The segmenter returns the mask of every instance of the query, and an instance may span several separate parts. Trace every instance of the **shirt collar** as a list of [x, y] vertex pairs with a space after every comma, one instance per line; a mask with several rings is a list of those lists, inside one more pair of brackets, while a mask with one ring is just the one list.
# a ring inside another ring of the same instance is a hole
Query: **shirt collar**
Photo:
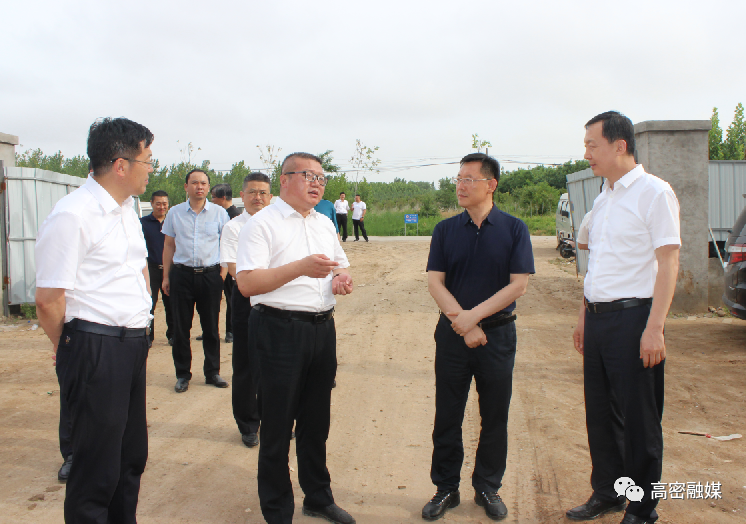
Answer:
[[[637, 164], [636, 167], [631, 170], [618, 180], [615, 184], [621, 184], [625, 189], [630, 187], [644, 172], [643, 166], [641, 164]], [[604, 185], [606, 189], [610, 189], [608, 182], [608, 180], [605, 180]]]
[[126, 199], [121, 206], [116, 202], [109, 192], [98, 183], [93, 176], [89, 174], [84, 186], [94, 197], [107, 215], [112, 212], [121, 207], [132, 207], [133, 203], [133, 199], [131, 196]]
[[[499, 210], [493, 203], [492, 207], [490, 211], [486, 217], [484, 221], [494, 225], [496, 223]], [[468, 211], [464, 210], [464, 212], [460, 216], [459, 225], [464, 226], [470, 222], [471, 218]]]
[[[205, 211], [205, 212], [209, 211], [211, 207], [216, 204], [212, 204], [209, 200], [206, 200], [203, 208], [204, 209], [199, 212]], [[196, 215], [189, 202], [189, 201], [188, 197], [186, 201], [187, 212], [191, 211], [193, 213]]]
[[[278, 196], [275, 202], [275, 204], [285, 220], [287, 218], [294, 213], [303, 218], [301, 214], [281, 198]], [[310, 212], [310, 216], [315, 216], [319, 212], [312, 208]]]

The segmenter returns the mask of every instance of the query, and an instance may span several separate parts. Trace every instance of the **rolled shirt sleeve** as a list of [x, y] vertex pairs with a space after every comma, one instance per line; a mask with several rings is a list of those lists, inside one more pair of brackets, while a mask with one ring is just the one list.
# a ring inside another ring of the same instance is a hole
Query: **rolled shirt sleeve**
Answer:
[[228, 263], [236, 263], [237, 254], [238, 236], [239, 232], [234, 228], [230, 222], [223, 226], [220, 241], [220, 265], [226, 268]]
[[680, 209], [678, 200], [673, 190], [669, 189], [657, 195], [650, 208], [646, 221], [647, 226], [651, 236], [653, 248], [656, 249], [665, 245], [681, 245], [680, 232]]
[[271, 231], [261, 222], [250, 220], [245, 225], [238, 236], [238, 244], [236, 258], [236, 273], [243, 271], [251, 271], [255, 269], [265, 269], [269, 268], [271, 256], [270, 252], [271, 238]]

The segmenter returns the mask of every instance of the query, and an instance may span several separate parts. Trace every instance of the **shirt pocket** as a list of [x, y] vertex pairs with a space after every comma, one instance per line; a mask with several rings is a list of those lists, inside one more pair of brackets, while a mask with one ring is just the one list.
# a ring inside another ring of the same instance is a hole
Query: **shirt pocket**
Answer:
[[206, 235], [211, 236], [213, 236], [218, 235], [219, 231], [219, 224], [216, 222], [206, 222], [205, 225], [205, 231]]

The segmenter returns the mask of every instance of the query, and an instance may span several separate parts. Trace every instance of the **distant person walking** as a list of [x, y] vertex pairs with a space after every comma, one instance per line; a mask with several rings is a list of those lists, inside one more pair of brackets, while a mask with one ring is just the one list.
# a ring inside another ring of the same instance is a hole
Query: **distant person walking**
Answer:
[[[254, 447], [259, 443], [258, 434], [260, 423], [260, 413], [258, 408], [257, 397], [260, 377], [258, 357], [251, 342], [248, 326], [251, 309], [250, 297], [244, 297], [236, 287], [231, 297], [234, 333], [232, 357], [233, 377], [232, 399], [233, 413], [244, 444], [248, 447]], [[220, 262], [234, 278], [236, 274], [236, 258], [240, 231], [252, 216], [269, 204], [271, 199], [270, 180], [268, 176], [262, 173], [254, 172], [245, 177], [240, 195], [244, 205], [244, 212], [227, 223], [223, 229], [220, 245]]]
[[[652, 498], [653, 486], [661, 480], [663, 451], [662, 415], [664, 400], [664, 370], [666, 354], [664, 326], [676, 285], [680, 244], [679, 202], [670, 185], [635, 163], [634, 127], [630, 119], [614, 110], [593, 117], [585, 126], [585, 158], [596, 176], [605, 178], [601, 193], [596, 197], [588, 224], [589, 264], [584, 283], [584, 300], [579, 309], [578, 323], [573, 335], [575, 348], [583, 357], [584, 391], [588, 442], [592, 467], [590, 481], [593, 492], [587, 502], [567, 511], [566, 516], [573, 520], [591, 520], [609, 512], [626, 511], [622, 524], [642, 524], [656, 522], [658, 498]], [[621, 477], [629, 477], [643, 492], [642, 500], [627, 500], [615, 490], [615, 481]]]
[[[163, 263], [162, 259], [165, 235], [161, 231], [169, 206], [169, 198], [166, 191], [158, 190], [153, 193], [150, 200], [152, 212], [140, 219], [148, 253], [147, 261], [152, 299], [152, 307], [150, 312], [153, 316], [160, 292], [162, 296], [166, 322], [166, 337], [169, 343], [172, 344], [172, 313], [170, 305], [170, 298], [162, 289], [163, 273]], [[155, 322], [153, 317], [149, 338], [151, 345], [154, 340], [155, 328]]]
[[[238, 217], [241, 213], [232, 202], [232, 189], [229, 183], [221, 183], [212, 187], [211, 192], [212, 203], [219, 205], [225, 209], [230, 219]], [[234, 287], [234, 278], [223, 270], [221, 270], [221, 274], [224, 278], [224, 292], [226, 300], [226, 330], [225, 343], [233, 343], [232, 312], [232, 302], [231, 298]], [[196, 339], [202, 340], [201, 336]]]
[[72, 462], [66, 487], [64, 518], [66, 523], [85, 524], [112, 522], [135, 523], [141, 477], [147, 461], [148, 449], [146, 410], [146, 368], [151, 302], [145, 242], [132, 197], [143, 193], [153, 168], [151, 146], [154, 136], [146, 127], [124, 118], [95, 121], [89, 130], [87, 152], [94, 170], [84, 185], [59, 200], [39, 230], [36, 245], [36, 303], [39, 322], [52, 343], [58, 365], [61, 392], [67, 398], [72, 424]]
[[522, 221], [498, 209], [492, 201], [499, 182], [500, 166], [495, 158], [479, 153], [472, 153], [462, 158], [458, 177], [454, 178], [459, 204], [466, 211], [435, 225], [427, 266], [429, 291], [442, 312], [435, 330], [436, 353], [435, 357], [436, 409], [433, 433], [433, 451], [430, 477], [438, 491], [422, 510], [424, 520], [438, 520], [447, 509], [460, 505], [460, 473], [464, 456], [462, 429], [465, 407], [473, 377], [476, 383], [481, 421], [481, 428], [472, 477], [476, 505], [483, 506], [488, 517], [495, 520], [506, 518], [508, 510], [499, 493], [506, 467], [508, 444], [508, 416], [512, 392], [512, 381], [516, 350], [515, 301], [526, 292], [530, 274], [534, 274], [534, 261], [528, 228]]
[[369, 241], [367, 235], [364, 224], [364, 219], [367, 212], [367, 206], [361, 199], [360, 195], [356, 195], [352, 206], [353, 210], [352, 218], [354, 229], [355, 241], [359, 241], [359, 237], [358, 228], [362, 233], [363, 237], [367, 243]]
[[338, 226], [338, 232], [341, 232], [341, 238], [344, 243], [348, 236], [348, 214], [350, 210], [349, 202], [346, 199], [346, 194], [342, 191], [339, 196], [339, 199], [334, 202], [334, 206], [336, 214], [336, 218]]
[[293, 153], [283, 161], [280, 179], [280, 195], [274, 203], [259, 212], [246, 223], [239, 236], [237, 260], [237, 283], [242, 295], [251, 297], [253, 308], [249, 321], [250, 336], [260, 360], [261, 415], [262, 419], [257, 481], [262, 514], [269, 524], [292, 524], [294, 509], [294, 499], [288, 463], [289, 447], [294, 418], [296, 420], [298, 475], [304, 494], [303, 515], [325, 518], [336, 524], [354, 524], [356, 520], [334, 503], [327, 466], [326, 442], [329, 434], [331, 392], [336, 371], [336, 334], [333, 316], [336, 294], [346, 295], [353, 291], [352, 279], [347, 269], [349, 264], [331, 222], [313, 209], [323, 195], [326, 182], [319, 157], [306, 153]]
[[191, 370], [192, 355], [190, 341], [190, 333], [195, 306], [200, 317], [203, 339], [202, 343], [205, 356], [203, 369], [207, 383], [222, 388], [228, 387], [228, 383], [220, 377], [220, 345], [218, 321], [223, 288], [219, 260], [219, 244], [222, 228], [229, 220], [227, 212], [221, 207], [206, 200], [210, 184], [208, 174], [198, 168], [187, 173], [184, 187], [188, 197], [187, 201], [172, 208], [167, 215], [162, 228], [165, 237], [163, 257], [164, 272], [163, 289], [171, 298], [174, 324], [174, 341], [172, 350], [177, 379], [174, 390], [178, 393], [187, 391], [192, 375]]

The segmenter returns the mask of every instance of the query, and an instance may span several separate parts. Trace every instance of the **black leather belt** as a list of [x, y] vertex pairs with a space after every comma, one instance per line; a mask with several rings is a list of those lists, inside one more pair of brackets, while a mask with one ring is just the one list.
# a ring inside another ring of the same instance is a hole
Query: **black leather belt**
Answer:
[[612, 312], [648, 304], [652, 303], [652, 298], [643, 298], [645, 299], [635, 298], [621, 299], [610, 302], [598, 302], [594, 303], [590, 302], [584, 297], [584, 303], [588, 312], [596, 314]]
[[331, 309], [325, 312], [317, 313], [312, 313], [288, 310], [284, 310], [268, 306], [261, 304], [253, 306], [254, 310], [267, 315], [279, 318], [297, 320], [319, 324], [324, 322], [333, 318], [334, 314], [334, 308]]
[[65, 324], [65, 328], [69, 328], [73, 331], [78, 331], [107, 336], [117, 337], [121, 339], [128, 338], [149, 336], [150, 332], [150, 326], [143, 328], [130, 328], [105, 325], [76, 318]]
[[183, 264], [174, 264], [174, 267], [184, 271], [191, 272], [196, 274], [201, 273], [206, 273], [219, 270], [221, 265], [217, 264], [212, 266], [198, 267], [193, 267], [187, 266]]
[[[485, 330], [505, 325], [510, 323], [516, 320], [516, 315], [509, 313], [502, 313], [487, 319], [489, 320], [484, 320], [476, 324], [482, 329]], [[445, 318], [450, 321], [446, 315], [441, 312], [441, 315]]]

